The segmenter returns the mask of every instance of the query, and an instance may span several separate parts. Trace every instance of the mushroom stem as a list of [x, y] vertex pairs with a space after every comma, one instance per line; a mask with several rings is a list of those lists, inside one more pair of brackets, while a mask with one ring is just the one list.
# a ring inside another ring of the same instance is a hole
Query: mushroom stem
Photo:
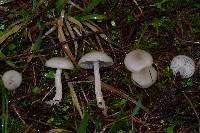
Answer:
[[55, 81], [56, 93], [54, 98], [52, 99], [55, 101], [60, 101], [62, 98], [62, 88], [61, 77], [62, 69], [58, 69], [56, 70]]
[[182, 67], [179, 68], [179, 70], [178, 68], [175, 74], [175, 75], [179, 72], [181, 76], [183, 76], [185, 71], [186, 70]]
[[104, 112], [105, 116], [107, 111], [106, 110], [105, 101], [104, 101], [101, 89], [100, 72], [99, 74], [99, 63], [100, 62], [96, 61], [92, 64], [94, 65], [94, 69], [95, 83], [95, 92], [96, 96], [97, 104], [98, 107], [103, 109], [103, 114]]

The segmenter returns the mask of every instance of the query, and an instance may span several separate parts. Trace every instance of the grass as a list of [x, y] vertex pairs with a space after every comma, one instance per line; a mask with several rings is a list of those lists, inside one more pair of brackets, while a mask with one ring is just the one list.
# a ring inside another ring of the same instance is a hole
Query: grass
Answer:
[[[188, 132], [198, 132], [200, 127], [199, 125], [200, 97], [200, 83], [199, 79], [200, 72], [199, 63], [200, 57], [199, 36], [200, 22], [199, 3], [194, 0], [184, 0], [180, 2], [175, 0], [167, 1], [129, 1], [115, 0], [67, 1], [61, 0], [51, 1], [40, 1], [32, 0], [31, 2], [23, 1], [17, 2], [12, 1], [5, 1], [0, 7], [1, 16], [0, 20], [0, 75], [2, 76], [5, 71], [12, 69], [19, 71], [23, 76], [23, 83], [17, 90], [9, 93], [1, 86], [0, 92], [2, 102], [0, 112], [2, 115], [0, 118], [3, 125], [9, 124], [2, 129], [2, 133], [11, 132], [66, 132], [107, 132], [111, 133], [158, 132], [164, 132], [168, 133], [181, 131]], [[125, 67], [123, 63], [125, 55], [132, 50], [138, 48], [143, 49], [151, 53], [154, 59], [154, 66], [158, 72], [158, 80], [153, 86], [147, 89], [141, 89], [134, 85], [131, 79], [131, 74]], [[93, 71], [80, 69], [78, 65], [78, 61], [83, 55], [93, 50], [103, 51], [113, 58], [115, 64], [108, 68], [104, 68], [100, 69], [102, 85], [102, 89], [108, 110], [108, 116], [103, 116], [101, 109], [97, 108], [95, 99]], [[71, 59], [75, 66], [74, 71], [68, 71], [70, 79], [66, 79], [62, 74], [63, 94], [63, 98], [61, 102], [58, 106], [50, 106], [44, 103], [54, 96], [54, 82], [55, 70], [44, 67], [45, 61], [54, 56], [67, 56]], [[178, 77], [174, 77], [169, 67], [171, 59], [178, 54], [184, 54], [192, 58], [196, 64], [196, 72], [190, 79], [182, 79]], [[80, 105], [80, 109], [84, 114], [83, 118], [80, 117], [80, 113], [74, 105], [68, 85], [70, 84], [74, 89]]]

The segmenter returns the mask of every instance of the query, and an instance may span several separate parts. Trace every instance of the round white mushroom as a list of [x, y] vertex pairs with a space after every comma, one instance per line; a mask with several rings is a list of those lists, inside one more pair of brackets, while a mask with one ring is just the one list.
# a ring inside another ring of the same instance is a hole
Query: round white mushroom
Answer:
[[108, 56], [108, 55], [103, 52], [93, 51], [95, 52], [91, 52], [86, 54], [79, 60], [79, 64], [81, 68], [88, 69], [94, 69], [95, 83], [95, 92], [96, 96], [97, 104], [98, 107], [103, 109], [103, 113], [106, 115], [107, 112], [105, 102], [103, 98], [103, 97], [101, 89], [101, 85], [99, 69], [101, 67], [107, 67], [113, 64], [113, 62], [112, 58]]
[[170, 66], [170, 67], [172, 70], [174, 75], [175, 75], [179, 72], [182, 78], [188, 78], [192, 76], [194, 74], [195, 70], [195, 64], [193, 60], [189, 57], [185, 55], [177, 55], [179, 56], [175, 56], [172, 60]]
[[157, 72], [154, 67], [150, 66], [151, 67], [147, 67], [138, 72], [132, 72], [132, 75], [131, 76], [134, 84], [141, 88], [148, 88], [154, 84], [156, 82], [157, 78]]
[[53, 100], [48, 101], [47, 103], [52, 105], [57, 104], [61, 101], [62, 97], [62, 88], [61, 77], [62, 69], [68, 69], [72, 70], [74, 67], [72, 63], [68, 58], [64, 57], [54, 57], [52, 58], [47, 61], [46, 60], [45, 66], [53, 68], [57, 68], [55, 76], [55, 81], [56, 93], [53, 99]]
[[14, 70], [8, 70], [10, 71], [6, 71], [3, 75], [2, 80], [5, 87], [9, 90], [13, 90], [17, 88], [21, 85], [22, 79], [22, 75], [18, 72]]
[[135, 49], [137, 50], [134, 50], [127, 54], [124, 60], [124, 63], [127, 69], [132, 72], [136, 72], [140, 71], [146, 67], [148, 67], [152, 65], [153, 63], [153, 59], [151, 55], [150, 53], [149, 55], [149, 53], [145, 51], [140, 49]]

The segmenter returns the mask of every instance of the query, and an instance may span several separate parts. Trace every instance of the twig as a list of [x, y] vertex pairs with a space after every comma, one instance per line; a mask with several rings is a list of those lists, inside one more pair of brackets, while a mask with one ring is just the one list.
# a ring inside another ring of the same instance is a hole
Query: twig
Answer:
[[136, 0], [133, 0], [133, 1], [140, 11], [142, 13], [143, 13], [142, 9], [141, 9]]
[[[100, 84], [102, 85], [102, 89], [105, 89], [112, 92], [113, 93], [117, 94], [123, 97], [124, 98], [125, 98], [137, 105], [137, 101], [134, 99], [125, 94], [126, 93], [120, 92], [112, 86], [107, 84], [103, 82]], [[148, 109], [142, 105], [141, 104], [141, 109], [142, 109], [146, 112], [148, 112]], [[91, 77], [87, 77], [89, 78], [87, 79], [94, 80], [94, 77], [90, 76]]]
[[191, 106], [191, 107], [193, 110], [198, 120], [199, 126], [199, 133], [200, 133], [200, 120], [197, 112], [194, 106], [188, 96], [186, 95], [184, 91], [182, 91], [182, 92], [187, 100]]
[[[81, 110], [81, 106], [80, 105], [75, 91], [74, 90], [73, 84], [69, 82], [68, 83], [68, 87], [70, 88], [70, 92], [72, 99], [72, 101], [77, 110], [78, 110], [79, 114], [83, 120], [83, 114]], [[67, 73], [65, 72], [64, 74], [66, 79], [69, 79], [69, 77]]]

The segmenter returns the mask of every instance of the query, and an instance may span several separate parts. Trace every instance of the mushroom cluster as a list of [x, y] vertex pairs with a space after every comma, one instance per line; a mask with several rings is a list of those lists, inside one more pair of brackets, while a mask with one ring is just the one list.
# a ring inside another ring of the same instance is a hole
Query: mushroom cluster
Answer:
[[156, 82], [157, 78], [157, 72], [153, 66], [152, 67], [153, 62], [153, 58], [149, 53], [145, 51], [140, 49], [136, 49], [127, 54], [124, 60], [124, 63], [127, 69], [132, 72], [132, 74], [131, 76], [134, 84], [139, 87], [143, 88], [147, 88], [151, 86]]

